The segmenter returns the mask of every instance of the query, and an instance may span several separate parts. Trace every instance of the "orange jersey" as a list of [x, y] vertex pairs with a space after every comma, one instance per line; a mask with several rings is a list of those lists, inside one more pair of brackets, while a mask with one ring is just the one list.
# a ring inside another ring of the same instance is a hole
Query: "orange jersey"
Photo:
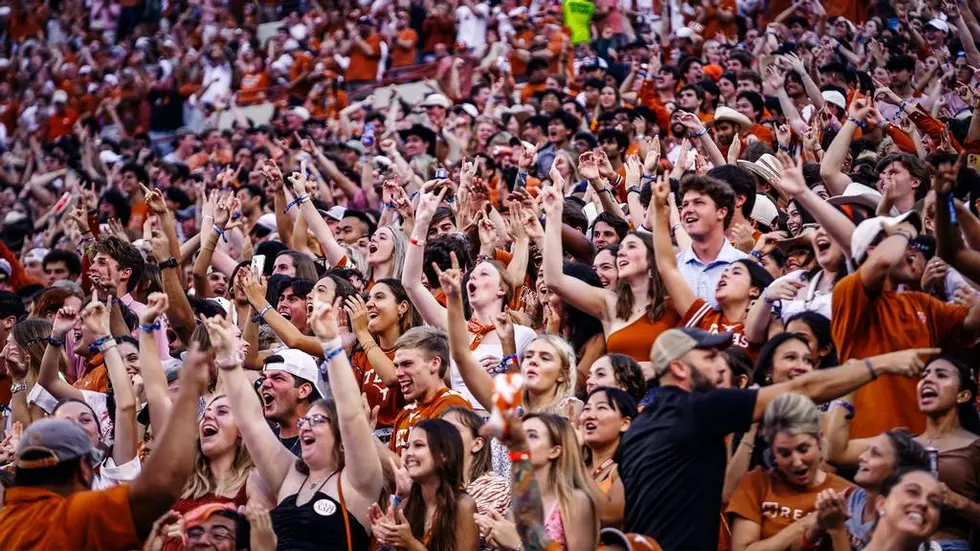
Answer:
[[757, 344], [750, 343], [744, 333], [744, 320], [733, 322], [727, 319], [722, 311], [714, 308], [702, 298], [697, 298], [682, 318], [681, 326], [698, 328], [713, 333], [720, 333], [727, 332], [732, 334], [732, 346], [744, 349], [753, 360], [755, 360], [761, 347]]
[[424, 420], [439, 418], [444, 410], [454, 406], [472, 408], [471, 403], [461, 394], [444, 386], [431, 400], [423, 404], [415, 402], [407, 405], [399, 413], [394, 422], [392, 438], [389, 442], [389, 448], [399, 455], [407, 447], [409, 433], [412, 427]]
[[[371, 365], [364, 351], [358, 350], [351, 355], [351, 363], [358, 375], [361, 391], [366, 397], [370, 407], [380, 406], [378, 416], [377, 424], [379, 428], [385, 428], [393, 426], [401, 410], [405, 407], [407, 403], [400, 390], [397, 386], [392, 387], [386, 386], [381, 378]], [[385, 353], [390, 359], [394, 359], [394, 351]]]

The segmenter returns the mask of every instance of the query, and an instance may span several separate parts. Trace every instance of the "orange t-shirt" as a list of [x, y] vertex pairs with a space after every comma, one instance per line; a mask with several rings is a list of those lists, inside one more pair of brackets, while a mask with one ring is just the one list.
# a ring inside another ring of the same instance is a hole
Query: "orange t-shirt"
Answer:
[[240, 84], [240, 90], [238, 98], [239, 105], [248, 105], [264, 101], [265, 97], [265, 90], [269, 85], [269, 80], [265, 70], [257, 73], [248, 73], [242, 76]]
[[[351, 356], [351, 363], [360, 374], [360, 381], [361, 392], [365, 395], [369, 405], [372, 409], [376, 406], [380, 406], [377, 421], [378, 428], [393, 427], [400, 412], [407, 403], [398, 386], [390, 387], [385, 385], [383, 381], [371, 365], [366, 354], [363, 350], [357, 350]], [[394, 351], [385, 353], [390, 359], [394, 359]]]
[[743, 518], [760, 525], [762, 529], [760, 539], [770, 538], [793, 523], [815, 510], [815, 502], [818, 494], [824, 490], [831, 489], [845, 493], [853, 487], [847, 480], [828, 472], [823, 483], [801, 492], [783, 482], [780, 476], [771, 470], [765, 470], [761, 467], [756, 467], [740, 479], [725, 513], [730, 517]]
[[46, 128], [46, 140], [53, 141], [63, 136], [72, 134], [75, 122], [78, 120], [78, 114], [72, 107], [66, 107], [63, 114], [54, 113], [47, 119]]
[[81, 491], [65, 497], [41, 488], [23, 487], [11, 487], [6, 492], [4, 509], [0, 512], [0, 549], [139, 549], [142, 543], [137, 535], [130, 506], [129, 485], [123, 484], [100, 491]]
[[[512, 51], [509, 60], [511, 67], [511, 74], [515, 77], [521, 77], [526, 75], [528, 63], [523, 60], [517, 53]], [[536, 35], [534, 31], [527, 29], [513, 37], [513, 42], [519, 45], [524, 49], [529, 49], [532, 41]]]
[[393, 433], [388, 447], [399, 455], [407, 446], [410, 429], [423, 420], [439, 418], [443, 411], [454, 406], [472, 408], [472, 404], [461, 394], [444, 386], [438, 392], [433, 399], [424, 404], [414, 402], [404, 407], [399, 413], [393, 424]]
[[[956, 344], [962, 333], [962, 325], [968, 311], [966, 307], [948, 304], [920, 292], [905, 292], [881, 291], [872, 296], [865, 288], [859, 272], [847, 276], [835, 285], [832, 298], [832, 335], [840, 360], [863, 359], [882, 354], [913, 348], [945, 347]], [[924, 418], [917, 408], [917, 380], [898, 376], [885, 375], [860, 388], [854, 395], [855, 416], [850, 427], [851, 438], [863, 438], [875, 436], [894, 427], [908, 427], [914, 434], [924, 430]]]
[[761, 347], [759, 344], [750, 343], [744, 333], [744, 321], [731, 322], [727, 319], [722, 311], [714, 308], [702, 298], [697, 298], [682, 318], [680, 326], [698, 328], [713, 333], [730, 332], [733, 336], [732, 346], [744, 349], [751, 358], [755, 360]]
[[652, 347], [657, 338], [661, 333], [678, 325], [680, 321], [680, 317], [671, 304], [667, 304], [666, 312], [658, 321], [650, 322], [648, 317], [644, 315], [629, 325], [618, 330], [608, 336], [606, 343], [607, 353], [620, 353], [631, 357], [638, 362], [649, 362]]
[[[417, 32], [413, 29], [409, 27], [398, 32], [395, 41], [390, 49], [391, 57], [391, 68], [396, 68], [410, 66], [415, 64], [418, 47], [419, 38]], [[398, 44], [397, 40], [410, 40], [413, 45], [409, 48], [405, 48]]]
[[88, 364], [97, 366], [90, 369], [80, 378], [71, 385], [78, 389], [109, 394], [109, 382], [107, 372], [102, 355], [100, 353], [89, 360]]
[[775, 145], [775, 138], [771, 130], [766, 126], [759, 124], [755, 124], [742, 135], [743, 143], [745, 138], [749, 135], [754, 135], [760, 141], [770, 145]]
[[355, 46], [351, 48], [350, 57], [350, 63], [346, 73], [345, 77], [348, 82], [358, 82], [373, 81], [377, 79], [378, 67], [381, 53], [380, 46], [382, 42], [380, 35], [374, 33], [363, 40], [373, 49], [373, 54], [369, 56], [362, 52], [359, 48]]

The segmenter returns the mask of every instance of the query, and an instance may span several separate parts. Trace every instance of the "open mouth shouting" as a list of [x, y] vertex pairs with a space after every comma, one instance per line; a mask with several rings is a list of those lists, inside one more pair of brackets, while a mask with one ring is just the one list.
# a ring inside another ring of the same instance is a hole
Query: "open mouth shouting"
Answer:
[[919, 392], [919, 403], [920, 407], [925, 407], [934, 405], [938, 399], [939, 395], [938, 388], [933, 384], [929, 382], [926, 382], [921, 385]]
[[207, 421], [201, 425], [201, 435], [202, 439], [210, 438], [215, 436], [219, 433], [219, 429], [216, 423], [212, 421]]
[[271, 410], [273, 405], [275, 401], [275, 396], [272, 392], [264, 391], [260, 393], [260, 397], [262, 402], [262, 406], [264, 411]]
[[281, 316], [287, 320], [291, 320], [291, 314], [288, 307], [284, 306], [277, 309], [277, 311]]

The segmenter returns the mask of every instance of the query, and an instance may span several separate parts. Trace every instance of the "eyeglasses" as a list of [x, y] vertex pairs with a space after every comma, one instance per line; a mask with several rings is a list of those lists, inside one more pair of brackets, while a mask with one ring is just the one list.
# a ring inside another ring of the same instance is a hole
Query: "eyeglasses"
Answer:
[[229, 541], [234, 542], [236, 539], [235, 534], [231, 532], [228, 528], [221, 526], [215, 526], [208, 530], [203, 527], [199, 526], [187, 529], [187, 536], [188, 540], [193, 542], [200, 541], [207, 533], [210, 537], [210, 540], [216, 543]]
[[321, 414], [314, 414], [309, 416], [299, 418], [296, 424], [298, 428], [302, 428], [308, 424], [311, 429], [322, 425], [328, 422], [329, 418], [325, 415]]

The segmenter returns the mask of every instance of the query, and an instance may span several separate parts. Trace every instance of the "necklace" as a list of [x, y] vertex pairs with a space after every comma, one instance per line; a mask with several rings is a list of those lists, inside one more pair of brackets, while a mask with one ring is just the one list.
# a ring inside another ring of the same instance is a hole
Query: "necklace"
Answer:
[[592, 478], [595, 479], [604, 471], [615, 462], [612, 458], [608, 458], [605, 460], [593, 470], [592, 474]]
[[310, 482], [309, 487], [312, 491], [316, 487], [315, 493], [319, 491], [326, 482], [330, 480], [333, 476], [339, 472], [339, 470], [334, 470], [325, 478], [321, 481], [317, 482]]

